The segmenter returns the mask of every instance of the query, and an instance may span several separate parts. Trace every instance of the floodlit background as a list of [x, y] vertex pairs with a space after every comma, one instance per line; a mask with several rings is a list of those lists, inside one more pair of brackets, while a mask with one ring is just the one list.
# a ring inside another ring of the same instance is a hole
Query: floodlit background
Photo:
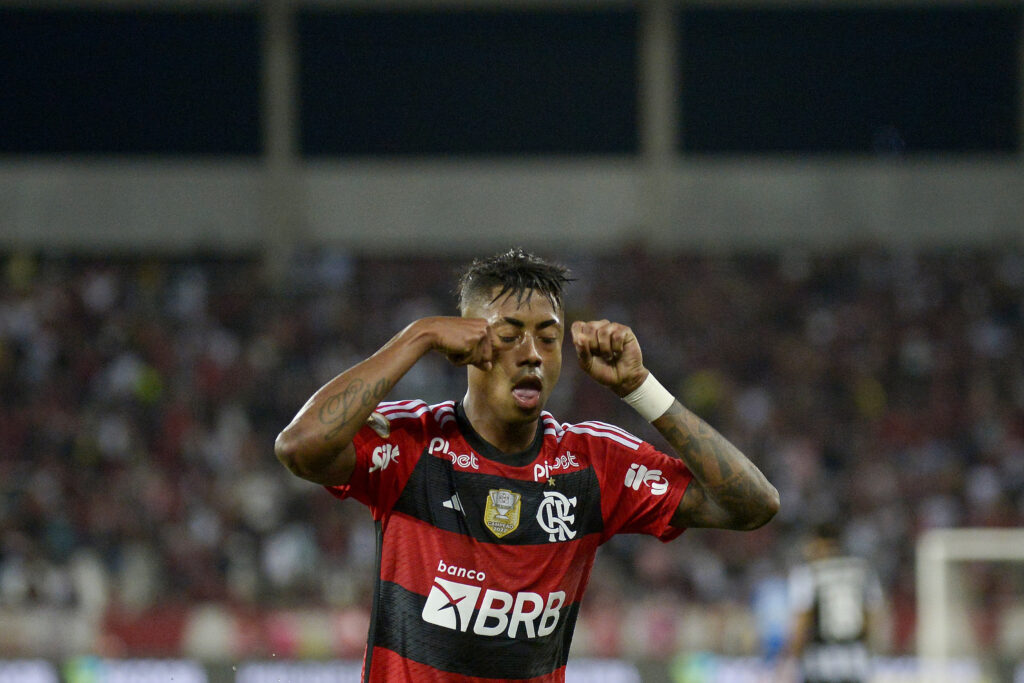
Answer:
[[[568, 318], [612, 318], [632, 325], [658, 378], [758, 462], [782, 492], [782, 512], [753, 534], [694, 530], [668, 546], [643, 537], [618, 537], [602, 548], [575, 634], [571, 681], [769, 681], [787, 634], [785, 580], [812, 525], [841, 522], [846, 549], [873, 560], [888, 598], [876, 681], [919, 680], [919, 541], [933, 529], [1024, 526], [1024, 10], [1019, 1], [883, 0], [0, 0], [0, 682], [355, 680], [366, 639], [375, 542], [368, 512], [291, 476], [272, 456], [273, 438], [318, 385], [370, 353], [417, 316], [454, 313], [453, 276], [469, 259], [517, 245], [566, 263], [579, 278], [568, 291]], [[981, 547], [979, 559], [950, 562], [939, 643], [956, 681], [1024, 679], [1024, 568]], [[656, 432], [569, 363], [549, 407], [563, 422], [600, 417], [664, 446]], [[392, 395], [433, 401], [462, 397], [464, 373], [431, 356], [415, 367]]]

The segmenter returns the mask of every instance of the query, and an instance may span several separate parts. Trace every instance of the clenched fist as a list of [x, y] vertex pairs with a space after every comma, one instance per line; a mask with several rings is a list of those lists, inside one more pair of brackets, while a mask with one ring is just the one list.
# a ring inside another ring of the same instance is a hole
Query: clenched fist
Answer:
[[472, 365], [485, 370], [491, 369], [493, 361], [493, 349], [491, 328], [487, 320], [480, 318], [446, 317], [433, 317], [422, 321], [429, 329], [432, 349], [444, 354], [449, 361], [457, 366]]
[[581, 368], [598, 382], [610, 388], [619, 396], [625, 396], [641, 385], [649, 373], [644, 366], [640, 346], [632, 330], [628, 326], [604, 320], [586, 322], [576, 321], [571, 326], [572, 339]]

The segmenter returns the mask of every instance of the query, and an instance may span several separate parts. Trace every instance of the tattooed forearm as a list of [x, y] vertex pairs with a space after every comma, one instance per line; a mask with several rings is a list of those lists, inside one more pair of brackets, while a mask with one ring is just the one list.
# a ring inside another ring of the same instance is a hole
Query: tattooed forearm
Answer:
[[365, 419], [366, 408], [374, 408], [391, 389], [391, 382], [385, 377], [370, 385], [359, 378], [354, 378], [342, 391], [326, 397], [318, 413], [319, 422], [332, 428], [324, 434], [324, 440], [331, 440], [355, 419], [361, 421]]
[[676, 402], [665, 415], [655, 420], [654, 424], [690, 469], [701, 488], [701, 502], [714, 504], [694, 506], [692, 524], [733, 528], [754, 528], [763, 524], [773, 516], [778, 504], [778, 493], [757, 467], [732, 444], [708, 424]]

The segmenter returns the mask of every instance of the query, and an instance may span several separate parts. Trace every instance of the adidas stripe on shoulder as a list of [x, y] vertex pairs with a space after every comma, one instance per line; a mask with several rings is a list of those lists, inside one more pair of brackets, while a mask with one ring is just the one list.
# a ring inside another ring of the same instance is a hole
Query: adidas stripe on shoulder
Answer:
[[546, 435], [553, 435], [560, 440], [564, 434], [563, 426], [554, 418], [552, 414], [546, 411], [542, 411], [542, 423], [545, 436]]
[[614, 425], [598, 421], [588, 421], [580, 423], [564, 425], [564, 430], [569, 433], [584, 434], [595, 437], [608, 439], [620, 444], [632, 450], [637, 450], [643, 442], [640, 438]]
[[375, 411], [385, 418], [389, 422], [404, 419], [410, 419], [421, 420], [425, 414], [430, 413], [437, 425], [443, 428], [448, 424], [455, 421], [455, 402], [451, 400], [429, 406], [425, 401], [418, 399], [398, 401], [387, 401], [379, 403]]
[[424, 401], [418, 399], [398, 401], [387, 401], [379, 403], [375, 411], [383, 416], [390, 421], [397, 419], [408, 418], [419, 418], [430, 409]]

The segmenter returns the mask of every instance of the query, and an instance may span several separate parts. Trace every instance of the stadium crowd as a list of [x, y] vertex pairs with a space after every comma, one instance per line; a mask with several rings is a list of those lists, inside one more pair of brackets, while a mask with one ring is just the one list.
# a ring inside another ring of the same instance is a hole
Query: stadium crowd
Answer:
[[[289, 475], [273, 457], [273, 439], [317, 385], [364, 357], [417, 316], [454, 313], [453, 276], [463, 261], [434, 258], [390, 259], [310, 252], [271, 287], [256, 258], [121, 259], [5, 254], [0, 273], [0, 608], [91, 605], [106, 612], [222, 602], [243, 609], [303, 607], [364, 608], [372, 593], [374, 537], [369, 514]], [[774, 522], [751, 534], [694, 530], [670, 545], [637, 537], [617, 537], [600, 552], [588, 598], [592, 638], [601, 639], [600, 617], [625, 602], [649, 600], [651, 605], [750, 604], [761, 585], [799, 560], [800, 540], [807, 528], [824, 521], [841, 522], [847, 549], [870, 558], [883, 578], [893, 620], [892, 651], [913, 649], [914, 540], [933, 527], [1024, 526], [1024, 252], [1014, 251], [910, 253], [865, 249], [836, 254], [788, 253], [740, 256], [656, 255], [634, 248], [616, 257], [572, 254], [562, 258], [578, 279], [568, 290], [567, 319], [608, 317], [634, 326], [650, 368], [689, 405], [748, 453], [779, 488], [784, 506]], [[658, 434], [568, 361], [549, 410], [566, 422], [594, 417], [618, 424], [661, 446]], [[433, 356], [415, 367], [391, 395], [436, 401], [462, 397], [464, 372]], [[977, 570], [992, 615], [1023, 592], [1019, 574]]]

